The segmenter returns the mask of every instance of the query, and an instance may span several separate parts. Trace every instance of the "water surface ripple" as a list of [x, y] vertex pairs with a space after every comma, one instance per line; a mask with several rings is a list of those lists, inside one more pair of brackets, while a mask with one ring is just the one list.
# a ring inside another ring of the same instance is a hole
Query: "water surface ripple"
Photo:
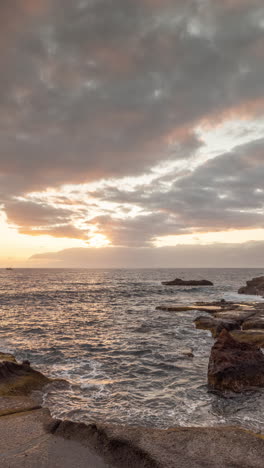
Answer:
[[[191, 302], [197, 300], [238, 299], [237, 290], [247, 279], [263, 274], [263, 270], [218, 269], [204, 270], [171, 270], [162, 269], [128, 270], [47, 270], [20, 269], [12, 271], [0, 270], [0, 350], [14, 352], [19, 359], [29, 359], [33, 365], [50, 375], [67, 379], [71, 384], [62, 388], [52, 388], [45, 396], [45, 403], [55, 416], [86, 422], [97, 420], [120, 423], [160, 427], [164, 428], [179, 425], [198, 425], [237, 424], [264, 432], [264, 423], [262, 414], [264, 391], [251, 392], [228, 400], [207, 392], [206, 381], [207, 367], [212, 341], [210, 333], [194, 329], [193, 320], [200, 312], [165, 312], [156, 310], [156, 306], [164, 303]], [[210, 279], [215, 283], [215, 287], [191, 288], [164, 287], [160, 281], [176, 278]], [[183, 353], [188, 348], [192, 348], [194, 357], [190, 358]]]

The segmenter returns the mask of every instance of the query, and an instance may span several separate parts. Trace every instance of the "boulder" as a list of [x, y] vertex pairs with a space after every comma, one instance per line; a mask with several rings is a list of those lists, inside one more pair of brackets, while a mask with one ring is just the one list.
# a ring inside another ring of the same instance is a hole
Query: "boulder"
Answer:
[[167, 285], [184, 286], [213, 286], [213, 284], [211, 281], [205, 280], [183, 280], [179, 278], [175, 278], [177, 279], [170, 281], [162, 282], [163, 285]]
[[238, 291], [239, 294], [255, 295], [259, 295], [264, 296], [264, 276], [259, 277], [253, 278], [253, 279], [246, 282], [246, 286], [240, 288]]
[[228, 391], [239, 392], [257, 387], [264, 387], [264, 356], [261, 350], [254, 345], [245, 343], [240, 343], [233, 338], [227, 330], [223, 330], [212, 348], [208, 368], [208, 385], [210, 389], [224, 392]]
[[31, 393], [31, 391], [40, 389], [51, 381], [51, 380], [39, 372], [31, 368], [29, 363], [18, 364], [16, 361], [10, 359], [0, 362], [0, 396], [27, 395]]

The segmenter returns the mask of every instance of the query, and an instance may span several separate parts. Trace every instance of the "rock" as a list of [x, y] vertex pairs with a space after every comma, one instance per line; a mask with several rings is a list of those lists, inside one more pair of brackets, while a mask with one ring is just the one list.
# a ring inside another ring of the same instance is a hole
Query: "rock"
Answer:
[[0, 362], [3, 361], [17, 362], [15, 358], [12, 354], [6, 353], [4, 353], [0, 352]]
[[189, 306], [185, 304], [179, 305], [181, 304], [177, 304], [173, 305], [161, 305], [156, 307], [156, 310], [159, 310], [171, 312], [175, 312], [194, 311], [206, 312], [210, 313], [221, 312], [223, 309], [221, 307], [206, 305], [200, 305], [202, 306], [196, 305], [191, 305]]
[[188, 348], [180, 350], [180, 354], [183, 356], [190, 357], [194, 357], [193, 350], [192, 348]]
[[214, 314], [214, 317], [223, 320], [232, 320], [237, 322], [241, 325], [244, 321], [248, 319], [252, 316], [256, 314], [254, 310], [236, 309], [237, 310], [226, 310], [218, 312]]
[[163, 285], [167, 285], [186, 286], [213, 286], [213, 283], [207, 280], [184, 280], [177, 278], [175, 280], [164, 282], [162, 282]]
[[254, 316], [243, 322], [242, 328], [243, 330], [254, 329], [263, 330], [264, 328], [264, 316], [262, 315], [260, 316]]
[[210, 389], [224, 392], [227, 391], [239, 392], [246, 390], [264, 386], [264, 356], [260, 349], [253, 345], [239, 342], [232, 337], [228, 331], [223, 330], [212, 348], [208, 368], [208, 385]]
[[264, 330], [250, 329], [246, 329], [248, 330], [233, 330], [231, 334], [233, 338], [241, 343], [249, 343], [255, 345], [259, 347], [264, 348]]
[[246, 286], [240, 288], [238, 291], [239, 294], [255, 295], [259, 295], [264, 296], [264, 276], [259, 277], [253, 278], [253, 279], [246, 282]]
[[212, 317], [208, 317], [203, 316], [196, 318], [194, 321], [196, 328], [199, 329], [207, 330], [211, 331], [213, 337], [217, 337], [223, 329], [229, 330], [236, 330], [240, 328], [239, 323], [233, 320], [223, 320]]
[[203, 467], [218, 468], [229, 468], [233, 467], [246, 468], [263, 468], [264, 441], [263, 437], [246, 430], [235, 427], [174, 427], [166, 430], [144, 427], [98, 424], [83, 424], [65, 420], [55, 422], [52, 428], [50, 424], [50, 431], [58, 438], [64, 438], [67, 442], [76, 441], [85, 446], [93, 448], [102, 455], [109, 464], [121, 468], [177, 468], [199, 468]]
[[49, 379], [39, 372], [34, 370], [27, 364], [19, 364], [11, 360], [7, 361], [5, 360], [0, 363], [0, 396], [23, 395], [28, 395], [31, 391], [40, 389], [52, 380]]
[[200, 306], [216, 307], [222, 309], [227, 309], [225, 308], [232, 309], [230, 308], [234, 309], [238, 308], [240, 305], [235, 303], [231, 301], [226, 301], [223, 299], [219, 300], [221, 301], [212, 301], [208, 302], [204, 301], [199, 301], [194, 303], [195, 305]]

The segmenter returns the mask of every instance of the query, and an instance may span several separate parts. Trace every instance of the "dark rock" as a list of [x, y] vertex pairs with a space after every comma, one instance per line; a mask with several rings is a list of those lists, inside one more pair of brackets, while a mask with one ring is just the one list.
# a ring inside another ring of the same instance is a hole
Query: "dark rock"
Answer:
[[253, 279], [246, 282], [246, 286], [240, 288], [238, 291], [239, 294], [255, 295], [259, 295], [264, 296], [264, 276], [259, 277], [253, 278]]
[[240, 343], [233, 338], [228, 331], [223, 330], [212, 348], [208, 368], [208, 384], [210, 389], [220, 391], [228, 391], [239, 392], [257, 387], [264, 387], [264, 356], [260, 349], [253, 345], [245, 343]]
[[213, 283], [207, 280], [184, 280], [177, 278], [175, 280], [164, 282], [162, 282], [163, 285], [167, 285], [186, 286], [213, 286]]
[[39, 372], [34, 370], [27, 364], [18, 364], [17, 362], [7, 361], [2, 361], [0, 364], [0, 396], [15, 395], [28, 395], [32, 390], [36, 390], [40, 389], [51, 381], [49, 379]]
[[234, 339], [242, 343], [249, 343], [255, 345], [259, 347], [264, 348], [264, 330], [252, 329], [248, 329], [246, 330], [233, 330], [231, 334]]
[[258, 316], [256, 315], [243, 322], [242, 329], [245, 330], [249, 330], [253, 329], [257, 330], [263, 330], [264, 328], [264, 316], [262, 315]]
[[30, 366], [30, 361], [28, 360], [23, 360], [22, 363], [23, 365]]
[[197, 329], [202, 329], [211, 331], [213, 337], [217, 337], [221, 332], [223, 329], [230, 331], [239, 329], [240, 327], [239, 323], [233, 320], [222, 320], [217, 318], [211, 317], [200, 316], [195, 319], [194, 322]]

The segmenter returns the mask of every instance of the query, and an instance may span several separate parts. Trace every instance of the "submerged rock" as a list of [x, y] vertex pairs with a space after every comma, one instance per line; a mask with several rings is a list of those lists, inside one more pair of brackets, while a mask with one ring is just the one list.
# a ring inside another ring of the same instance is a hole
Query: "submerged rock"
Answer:
[[240, 343], [233, 338], [228, 331], [223, 330], [212, 348], [208, 368], [208, 385], [211, 390], [239, 392], [257, 387], [264, 387], [264, 356], [260, 349], [253, 345], [245, 343]]
[[51, 381], [51, 380], [39, 372], [31, 368], [28, 363], [18, 364], [15, 360], [8, 359], [10, 360], [3, 360], [0, 363], [0, 396], [24, 395], [28, 395], [31, 391], [40, 389]]
[[213, 286], [213, 284], [211, 281], [205, 280], [183, 280], [179, 278], [175, 278], [177, 279], [170, 281], [162, 282], [163, 285], [167, 285], [186, 286]]
[[255, 295], [259, 295], [264, 296], [264, 276], [259, 277], [253, 278], [253, 279], [246, 282], [246, 286], [240, 288], [238, 291], [239, 294]]

